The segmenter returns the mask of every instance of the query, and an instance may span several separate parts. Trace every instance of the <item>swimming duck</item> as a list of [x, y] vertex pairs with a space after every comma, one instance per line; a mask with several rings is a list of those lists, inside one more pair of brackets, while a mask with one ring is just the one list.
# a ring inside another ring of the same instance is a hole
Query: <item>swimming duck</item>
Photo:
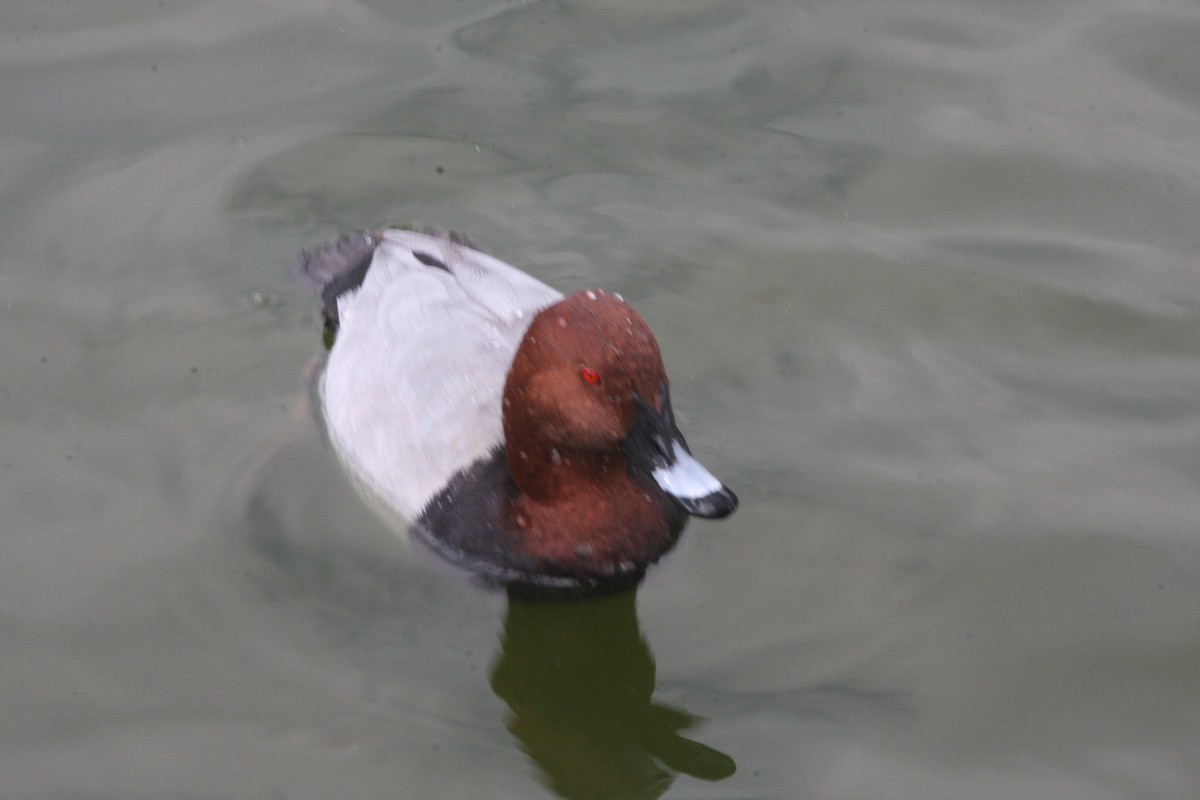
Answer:
[[377, 230], [343, 237], [333, 245], [303, 253], [301, 275], [321, 293], [329, 354], [317, 388], [331, 446], [365, 493], [448, 559], [502, 585], [583, 592], [639, 582], [646, 569], [675, 544], [688, 515], [717, 518], [733, 513], [738, 498], [693, 457], [673, 418], [667, 378], [656, 339], [644, 319], [617, 294], [593, 288], [566, 296], [523, 272], [477, 250], [464, 237], [409, 230]]

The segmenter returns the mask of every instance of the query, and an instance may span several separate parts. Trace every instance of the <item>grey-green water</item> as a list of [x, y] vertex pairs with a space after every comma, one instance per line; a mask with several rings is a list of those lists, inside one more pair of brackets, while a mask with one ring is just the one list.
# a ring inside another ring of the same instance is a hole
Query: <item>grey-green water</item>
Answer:
[[[1191, 2], [438, 2], [230, 0], [12, 0], [0, 14], [0, 798], [300, 798], [617, 797], [1074, 800], [1193, 799], [1200, 784], [1200, 87], [1200, 7]], [[308, 375], [321, 349], [316, 303], [288, 277], [296, 251], [352, 228], [409, 219], [467, 231], [485, 249], [566, 290], [595, 285], [622, 292], [656, 328], [681, 424], [697, 454], [742, 496], [742, 510], [722, 524], [694, 523], [637, 595], [575, 609], [512, 605], [402, 545], [348, 487], [308, 405]]]

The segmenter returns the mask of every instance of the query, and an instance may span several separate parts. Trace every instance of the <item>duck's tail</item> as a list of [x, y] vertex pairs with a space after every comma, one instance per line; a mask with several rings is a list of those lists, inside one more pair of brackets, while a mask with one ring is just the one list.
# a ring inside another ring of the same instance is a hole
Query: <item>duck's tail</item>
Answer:
[[[330, 346], [339, 326], [338, 299], [344, 293], [358, 288], [363, 282], [375, 251], [384, 237], [384, 230], [380, 229], [341, 235], [333, 244], [303, 250], [299, 256], [300, 266], [295, 274], [298, 280], [322, 298], [326, 345]], [[443, 239], [470, 249], [478, 249], [464, 234], [456, 232], [443, 232], [433, 228], [405, 225], [396, 227]], [[414, 253], [419, 260], [422, 254]], [[436, 264], [444, 269], [445, 264]]]
[[329, 245], [303, 250], [299, 257], [300, 266], [296, 273], [297, 278], [322, 298], [324, 323], [327, 335], [336, 334], [339, 322], [337, 300], [340, 295], [361, 285], [371, 261], [375, 250], [382, 238], [379, 231], [363, 231], [353, 234], [345, 234]]

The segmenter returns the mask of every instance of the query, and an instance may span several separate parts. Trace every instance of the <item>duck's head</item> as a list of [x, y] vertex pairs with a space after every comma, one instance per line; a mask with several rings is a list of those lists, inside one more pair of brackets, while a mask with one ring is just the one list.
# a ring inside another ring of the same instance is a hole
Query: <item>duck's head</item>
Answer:
[[571, 490], [550, 476], [548, 467], [573, 457], [612, 470], [623, 462], [631, 477], [659, 487], [690, 515], [717, 518], [730, 514], [737, 507], [737, 497], [694, 458], [674, 420], [661, 353], [650, 327], [619, 295], [589, 289], [571, 295], [541, 311], [532, 322], [518, 348], [506, 380], [502, 412], [508, 462], [518, 489], [534, 498]]

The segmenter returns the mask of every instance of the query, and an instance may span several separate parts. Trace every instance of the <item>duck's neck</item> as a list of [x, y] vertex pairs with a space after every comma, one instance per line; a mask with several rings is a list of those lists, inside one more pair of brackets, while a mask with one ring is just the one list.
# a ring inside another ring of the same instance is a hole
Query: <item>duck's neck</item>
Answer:
[[552, 504], [566, 500], [576, 494], [593, 492], [607, 484], [615, 475], [626, 476], [627, 468], [624, 458], [619, 452], [600, 453], [563, 449], [542, 444], [511, 443], [506, 446], [508, 463], [515, 482], [522, 494], [542, 503]]
[[521, 549], [534, 561], [568, 571], [608, 574], [625, 572], [637, 565], [650, 564], [669, 548], [681, 526], [682, 516], [655, 486], [639, 484], [629, 476], [626, 461], [619, 452], [599, 454], [588, 452], [512, 447], [506, 455], [519, 492], [509, 508], [509, 523]]

